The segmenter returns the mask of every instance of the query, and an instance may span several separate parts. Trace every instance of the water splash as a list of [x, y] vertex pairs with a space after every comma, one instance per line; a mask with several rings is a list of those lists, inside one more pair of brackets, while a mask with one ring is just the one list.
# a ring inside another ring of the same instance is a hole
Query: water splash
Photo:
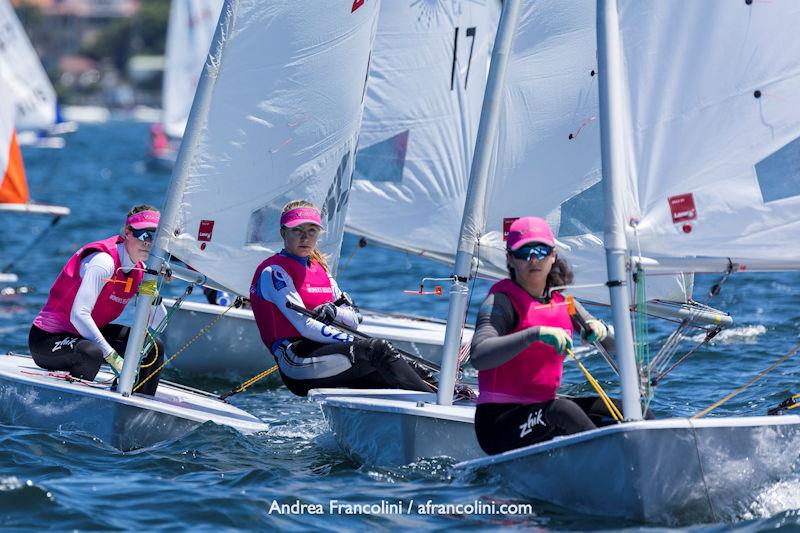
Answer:
[[[755, 343], [758, 337], [765, 334], [767, 331], [765, 325], [751, 325], [731, 328], [721, 331], [711, 342], [711, 344], [722, 344]], [[706, 334], [699, 334], [689, 338], [696, 342], [702, 342]]]

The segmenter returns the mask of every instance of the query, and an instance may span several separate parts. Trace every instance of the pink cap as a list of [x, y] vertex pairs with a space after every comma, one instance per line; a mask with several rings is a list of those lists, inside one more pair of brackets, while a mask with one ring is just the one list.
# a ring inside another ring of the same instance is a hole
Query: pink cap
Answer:
[[302, 224], [309, 223], [314, 224], [323, 228], [321, 221], [320, 214], [316, 209], [308, 207], [299, 207], [291, 210], [281, 215], [280, 222], [281, 225], [289, 228], [298, 226]]
[[507, 246], [509, 250], [516, 250], [527, 244], [536, 242], [546, 244], [550, 246], [555, 246], [555, 240], [552, 232], [548, 224], [544, 219], [537, 217], [521, 217], [512, 223], [509, 229], [507, 241]]
[[153, 228], [157, 227], [160, 219], [160, 213], [155, 211], [141, 211], [134, 214], [127, 218], [126, 225], [135, 229], [140, 229]]

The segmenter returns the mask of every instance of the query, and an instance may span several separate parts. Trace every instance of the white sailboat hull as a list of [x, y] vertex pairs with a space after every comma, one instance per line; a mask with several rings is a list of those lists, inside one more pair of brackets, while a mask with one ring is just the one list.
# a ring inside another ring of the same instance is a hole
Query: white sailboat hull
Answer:
[[[274, 358], [262, 343], [251, 309], [230, 309], [219, 322], [171, 362], [170, 366], [184, 373], [194, 375], [211, 375], [232, 380], [242, 380], [253, 376], [274, 365]], [[428, 320], [366, 313], [359, 330], [368, 335], [387, 339], [397, 347], [436, 363], [441, 359], [441, 347], [444, 337], [445, 323]], [[162, 335], [168, 357], [180, 349], [203, 328], [228, 308], [220, 306], [194, 302], [184, 302]], [[275, 384], [280, 384], [280, 378], [276, 373], [267, 378]], [[464, 342], [469, 342], [472, 332], [471, 328], [464, 333]], [[164, 304], [169, 307], [175, 300], [164, 298]]]
[[456, 404], [452, 406], [437, 406], [435, 394], [397, 390], [314, 389], [309, 393], [310, 397], [320, 402], [323, 413], [335, 438], [342, 449], [357, 463], [369, 465], [396, 466], [410, 463], [422, 458], [444, 456], [464, 461], [485, 455], [478, 445], [474, 431], [474, 403]]
[[474, 432], [474, 405], [436, 406], [434, 394], [383, 390], [319, 389], [309, 393], [319, 404], [338, 444], [357, 463], [369, 465], [394, 466], [411, 463], [425, 457], [447, 456], [462, 461], [455, 468], [494, 476], [526, 499], [548, 502], [582, 513], [658, 523], [683, 524], [729, 520], [741, 515], [769, 485], [793, 474], [800, 458], [800, 416], [652, 420], [611, 426], [488, 457], [478, 445]]
[[693, 419], [673, 419], [639, 422], [607, 427], [456, 465], [456, 469], [468, 469], [498, 476], [507, 486], [529, 499], [551, 502], [582, 513], [669, 524], [684, 524], [727, 520], [741, 515], [763, 489], [792, 473], [800, 456], [800, 416]]
[[[8, 354], [0, 357], [0, 419], [2, 423], [53, 430], [82, 431], [97, 437], [107, 444], [124, 451], [145, 447], [182, 436], [205, 422], [211, 422], [230, 427], [246, 434], [267, 430], [268, 426], [255, 417], [233, 406], [211, 397], [161, 383], [155, 397], [136, 394], [125, 397], [97, 383], [69, 382], [62, 377], [65, 373], [48, 371], [37, 367], [31, 358]], [[114, 375], [102, 370], [97, 379], [110, 381]]]

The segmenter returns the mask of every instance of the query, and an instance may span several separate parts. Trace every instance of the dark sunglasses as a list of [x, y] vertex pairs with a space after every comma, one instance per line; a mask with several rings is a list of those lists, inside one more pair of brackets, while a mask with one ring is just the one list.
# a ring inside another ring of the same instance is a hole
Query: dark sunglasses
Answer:
[[135, 229], [129, 226], [129, 229], [135, 238], [141, 241], [148, 242], [152, 242], [155, 236], [156, 230], [150, 229]]
[[516, 250], [510, 252], [514, 257], [521, 260], [530, 261], [532, 257], [536, 257], [540, 261], [546, 258], [553, 252], [553, 247], [543, 243], [539, 243], [531, 245], [525, 245]]

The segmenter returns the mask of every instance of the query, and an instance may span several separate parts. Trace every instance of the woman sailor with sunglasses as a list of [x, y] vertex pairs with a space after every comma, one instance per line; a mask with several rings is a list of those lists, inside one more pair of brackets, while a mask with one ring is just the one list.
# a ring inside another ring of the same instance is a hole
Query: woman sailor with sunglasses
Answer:
[[[383, 339], [359, 339], [331, 324], [335, 321], [356, 330], [361, 318], [347, 295], [340, 290], [334, 278], [329, 274], [326, 260], [316, 246], [323, 229], [320, 212], [313, 204], [305, 200], [296, 200], [284, 205], [280, 219], [280, 232], [284, 242], [283, 250], [263, 261], [255, 271], [250, 290], [251, 305], [263, 342], [274, 356], [285, 385], [294, 394], [304, 396], [313, 388], [349, 387], [354, 388], [394, 388], [430, 392], [435, 389], [422, 378], [431, 379], [426, 372], [407, 363], [390, 343]], [[313, 311], [317, 318], [311, 318], [287, 307], [287, 302]]]
[[[29, 335], [29, 348], [36, 364], [45, 369], [69, 372], [72, 376], [86, 380], [94, 380], [103, 361], [107, 362], [117, 376], [121, 372], [122, 358], [119, 354], [124, 352], [130, 331], [129, 327], [111, 323], [121, 314], [127, 303], [135, 298], [143, 276], [144, 260], [148, 257], [160, 216], [157, 208], [140, 204], [129, 211], [126, 222], [119, 235], [85, 245], [74, 254], [62, 269], [50, 291], [47, 302], [34, 320]], [[143, 359], [138, 382], [146, 381], [137, 392], [154, 396], [158, 384], [163, 353], [163, 344], [158, 341]], [[166, 313], [162, 305], [158, 305], [151, 319], [151, 324], [157, 324]]]
[[[564, 297], [558, 290], [550, 291], [552, 287], [567, 285], [572, 282], [573, 275], [564, 259], [558, 258], [553, 234], [545, 220], [537, 217], [522, 217], [511, 224], [507, 241], [507, 261], [510, 277], [493, 285], [479, 311], [471, 349], [471, 363], [478, 371], [480, 394], [475, 416], [475, 431], [480, 446], [487, 454], [495, 454], [551, 439], [556, 436], [586, 431], [613, 421], [599, 397], [574, 398], [570, 399], [555, 397], [561, 382], [564, 355], [572, 346], [572, 334], [581, 322], [570, 316]], [[589, 330], [581, 333], [589, 342], [601, 341], [607, 349], [613, 349], [613, 341], [603, 323], [590, 315], [579, 303], [575, 304]]]

